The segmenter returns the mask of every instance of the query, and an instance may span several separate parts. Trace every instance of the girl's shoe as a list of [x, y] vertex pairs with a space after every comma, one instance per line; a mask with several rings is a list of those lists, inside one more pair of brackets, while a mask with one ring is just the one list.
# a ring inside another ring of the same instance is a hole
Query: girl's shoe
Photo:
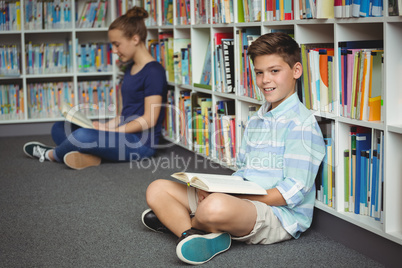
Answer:
[[231, 245], [231, 237], [229, 233], [206, 233], [200, 230], [192, 228], [183, 233], [177, 242], [176, 251], [178, 258], [184, 262], [191, 264], [196, 265], [204, 263], [208, 261], [218, 254], [223, 252], [229, 249]]
[[54, 147], [47, 146], [39, 142], [33, 141], [34, 142], [29, 142], [24, 145], [23, 148], [24, 153], [28, 156], [34, 158], [39, 158], [40, 163], [45, 161], [45, 155], [48, 150], [52, 150], [53, 148]]
[[64, 163], [69, 167], [73, 169], [80, 170], [89, 167], [93, 166], [97, 166], [101, 164], [101, 159], [100, 157], [88, 154], [81, 153], [77, 151], [73, 151], [66, 154], [63, 159]]

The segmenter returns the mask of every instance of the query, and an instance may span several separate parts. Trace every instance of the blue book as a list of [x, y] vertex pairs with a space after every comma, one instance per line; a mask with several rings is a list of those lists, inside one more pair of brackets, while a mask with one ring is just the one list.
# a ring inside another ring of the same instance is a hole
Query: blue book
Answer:
[[355, 17], [359, 17], [360, 15], [360, 11], [361, 1], [363, 0], [353, 0], [352, 3], [352, 16]]
[[370, 211], [370, 215], [371, 217], [375, 217], [375, 210], [377, 202], [378, 195], [377, 190], [378, 192], [378, 165], [377, 154], [377, 150], [373, 150], [372, 155], [372, 167], [371, 174], [372, 172], [371, 181], [371, 187], [370, 206], [371, 204]]
[[338, 43], [339, 47], [341, 47], [345, 49], [355, 49], [374, 48], [383, 48], [383, 40], [363, 40], [361, 41], [352, 41], [340, 42]]
[[381, 0], [372, 0], [372, 16], [375, 17], [382, 17], [383, 15], [383, 1]]
[[209, 40], [206, 53], [204, 60], [203, 70], [202, 71], [200, 83], [206, 85], [210, 85], [211, 76], [212, 72], [211, 67], [212, 69], [211, 56], [211, 45]]
[[362, 169], [361, 164], [362, 166], [361, 157], [361, 151], [366, 151], [371, 149], [371, 134], [370, 129], [366, 129], [361, 127], [357, 127], [356, 136], [356, 152], [357, 150], [356, 159], [356, 176], [355, 199], [355, 211], [354, 209], [355, 214], [361, 214], [360, 207], [361, 190], [362, 188], [361, 183], [366, 181], [364, 179], [363, 181]]
[[360, 6], [360, 17], [369, 17], [370, 15], [370, 10], [371, 6], [370, 2], [372, 1], [369, 0], [359, 0], [361, 1]]

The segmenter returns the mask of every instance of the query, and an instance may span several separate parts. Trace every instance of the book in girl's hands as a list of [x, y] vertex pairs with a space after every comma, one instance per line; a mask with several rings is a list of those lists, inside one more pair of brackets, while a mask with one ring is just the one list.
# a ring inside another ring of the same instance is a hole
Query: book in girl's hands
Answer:
[[94, 128], [94, 127], [91, 120], [84, 114], [74, 107], [72, 107], [67, 103], [63, 101], [61, 104], [60, 109], [62, 114], [65, 118], [68, 121], [84, 128]]
[[189, 186], [195, 187], [208, 192], [216, 192], [236, 194], [244, 194], [263, 195], [267, 194], [266, 190], [257, 184], [253, 182], [244, 180], [242, 177], [229, 175], [212, 174], [198, 173], [178, 172], [171, 175], [173, 177], [185, 183]]

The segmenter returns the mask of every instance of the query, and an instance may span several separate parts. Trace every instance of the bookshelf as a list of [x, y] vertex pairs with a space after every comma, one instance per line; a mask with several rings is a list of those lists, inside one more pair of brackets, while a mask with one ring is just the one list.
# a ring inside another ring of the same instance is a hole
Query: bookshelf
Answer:
[[[177, 7], [183, 2], [190, 5], [190, 25], [174, 19], [173, 24], [161, 23], [149, 27], [150, 36], [156, 36], [161, 32], [173, 32], [173, 38], [189, 38], [191, 42], [191, 53], [192, 63], [191, 68], [193, 83], [199, 83], [202, 73], [205, 51], [209, 47], [212, 53], [211, 63], [213, 69], [211, 89], [202, 88], [195, 84], [183, 84], [170, 81], [175, 98], [175, 103], [179, 102], [180, 92], [191, 94], [203, 94], [211, 97], [213, 105], [220, 101], [233, 100], [235, 104], [235, 126], [236, 146], [239, 146], [242, 134], [242, 126], [248, 119], [250, 106], [258, 107], [263, 102], [240, 93], [242, 85], [241, 78], [243, 74], [241, 68], [244, 63], [240, 49], [238, 33], [245, 32], [262, 34], [278, 30], [293, 31], [294, 37], [299, 44], [330, 44], [334, 50], [333, 83], [335, 90], [335, 99], [329, 111], [312, 110], [319, 122], [325, 120], [332, 122], [334, 149], [334, 177], [335, 183], [333, 208], [320, 201], [316, 201], [317, 208], [399, 244], [402, 244], [402, 199], [400, 193], [402, 186], [402, 173], [399, 167], [402, 162], [402, 158], [398, 152], [402, 145], [402, 128], [401, 109], [402, 93], [398, 88], [402, 66], [399, 45], [402, 41], [402, 17], [388, 15], [388, 1], [384, 1], [382, 17], [353, 17], [343, 18], [337, 13], [338, 18], [316, 19], [300, 19], [300, 12], [294, 12], [292, 20], [272, 19], [272, 14], [268, 16], [264, 11], [264, 1], [260, 1], [262, 14], [254, 14], [257, 8], [248, 7], [250, 13], [246, 16], [240, 14], [245, 1], [206, 1], [206, 18], [199, 18], [203, 1], [173, 1], [173, 18], [178, 18]], [[364, 121], [342, 116], [338, 94], [340, 85], [339, 58], [339, 42], [361, 41], [363, 40], [383, 40], [384, 57], [383, 88], [382, 98], [383, 102], [382, 121]], [[343, 153], [349, 147], [350, 131], [351, 126], [366, 127], [374, 135], [384, 133], [384, 165], [383, 214], [380, 222], [373, 218], [345, 211], [344, 197], [345, 192]], [[218, 89], [216, 68], [217, 62], [214, 53], [216, 49], [214, 39], [217, 33], [232, 33], [234, 37], [235, 71], [235, 83], [236, 93], [225, 93]], [[212, 149], [209, 153], [199, 151], [199, 144], [191, 139], [184, 143], [180, 134], [182, 130], [178, 117], [176, 117], [175, 129], [167, 139], [227, 167], [234, 169], [218, 151]], [[215, 8], [221, 8], [226, 3], [230, 3], [229, 12], [233, 12], [233, 16], [224, 17]], [[217, 119], [213, 110], [213, 126], [216, 126]], [[294, 1], [296, 10], [300, 1]], [[164, 1], [155, 2], [163, 7]], [[229, 23], [222, 22], [230, 18]], [[321, 11], [319, 16], [326, 16]]]
[[[64, 119], [58, 111], [60, 99], [64, 99], [72, 105], [81, 105], [85, 113], [94, 118], [105, 118], [116, 115], [116, 93], [114, 87], [118, 80], [116, 73], [117, 69], [115, 62], [117, 58], [111, 53], [107, 32], [108, 26], [115, 17], [117, 7], [113, 0], [91, 1], [58, 0], [52, 1], [22, 1], [2, 1], [10, 14], [19, 14], [19, 19], [8, 22], [7, 27], [3, 24], [0, 31], [1, 39], [0, 43], [3, 48], [12, 47], [16, 52], [9, 54], [15, 59], [16, 71], [11, 73], [7, 71], [8, 65], [0, 70], [0, 82], [2, 97], [2, 113], [0, 119], [0, 124], [13, 124], [43, 122], [51, 122]], [[92, 5], [92, 22], [88, 22], [90, 17], [87, 13], [88, 3]], [[6, 100], [8, 94], [16, 96]], [[1, 59], [7, 61], [7, 55]], [[89, 23], [82, 24], [82, 19]], [[8, 52], [4, 48], [2, 52]]]
[[[337, 97], [330, 112], [312, 111], [319, 121], [325, 119], [332, 120], [334, 149], [335, 198], [334, 207], [329, 207], [322, 202], [316, 201], [317, 208], [392, 241], [402, 245], [402, 171], [400, 167], [402, 160], [400, 152], [402, 145], [402, 92], [399, 88], [402, 69], [402, 55], [399, 47], [402, 42], [402, 16], [388, 16], [388, 1], [383, 1], [383, 17], [358, 17], [318, 19], [300, 19], [300, 14], [297, 10], [299, 1], [295, 1], [295, 11], [291, 20], [272, 19], [272, 13], [265, 12], [265, 1], [247, 1], [260, 3], [261, 6], [247, 7], [254, 12], [245, 16], [242, 12], [245, 1], [191, 0], [155, 0], [142, 3], [151, 14], [148, 23], [148, 40], [161, 40], [162, 33], [166, 38], [163, 43], [164, 55], [166, 64], [173, 63], [173, 57], [175, 40], [188, 39], [191, 45], [189, 52], [191, 83], [177, 83], [174, 79], [174, 73], [168, 75], [171, 98], [169, 102], [178, 105], [184, 93], [190, 96], [197, 95], [211, 99], [214, 108], [217, 102], [234, 101], [236, 149], [240, 143], [244, 124], [247, 120], [251, 107], [258, 107], [263, 102], [240, 93], [242, 72], [240, 67], [245, 65], [241, 52], [238, 33], [243, 31], [262, 34], [277, 30], [292, 30], [298, 44], [331, 44], [335, 51], [334, 62], [334, 88], [339, 92], [340, 85], [339, 81], [340, 77], [338, 55], [339, 42], [367, 40], [383, 40], [384, 56], [382, 121], [363, 121], [341, 116], [341, 105]], [[20, 56], [20, 75], [3, 73], [0, 77], [0, 85], [18, 85], [23, 100], [23, 105], [18, 116], [11, 117], [3, 116], [0, 120], [0, 124], [16, 124], [42, 122], [50, 122], [63, 119], [59, 117], [31, 117], [28, 112], [29, 108], [28, 100], [29, 96], [28, 85], [33, 83], [68, 82], [72, 84], [74, 103], [78, 103], [78, 86], [80, 82], [103, 80], [111, 80], [114, 87], [118, 83], [116, 57], [111, 61], [111, 70], [80, 72], [78, 68], [78, 59], [75, 55], [79, 45], [91, 42], [100, 43], [107, 43], [107, 26], [117, 16], [124, 13], [135, 1], [122, 0], [109, 1], [105, 27], [97, 28], [79, 28], [74, 22], [62, 29], [29, 29], [21, 22], [20, 29], [0, 30], [1, 41], [0, 46], [16, 46], [21, 55], [27, 55], [26, 44], [45, 41], [50, 43], [71, 41], [71, 69], [62, 73], [36, 74], [28, 73], [27, 57]], [[384, 169], [383, 208], [382, 220], [378, 221], [371, 217], [345, 212], [344, 195], [344, 167], [343, 154], [349, 143], [351, 126], [367, 127], [373, 133], [384, 132]], [[216, 92], [215, 51], [214, 37], [219, 33], [232, 33], [234, 38], [234, 61], [235, 93]], [[210, 146], [208, 153], [187, 136], [187, 142], [182, 141], [183, 128], [180, 116], [174, 116], [174, 129], [167, 130], [166, 139], [206, 157], [219, 164], [234, 169], [217, 150]], [[202, 76], [204, 60], [207, 49], [212, 51], [211, 59], [212, 73], [210, 89], [193, 85], [200, 82]], [[72, 14], [80, 13], [86, 1], [70, 1]], [[218, 120], [216, 111], [211, 109], [211, 127], [215, 128]], [[24, 7], [27, 0], [20, 0], [21, 18], [25, 15]], [[226, 3], [230, 4], [228, 14], [219, 10]], [[184, 109], [171, 109], [179, 115]], [[254, 13], [258, 8], [262, 11], [260, 15]], [[213, 142], [218, 137], [210, 136]], [[182, 3], [187, 8], [180, 9]], [[198, 14], [206, 14], [201, 19]], [[168, 10], [174, 14], [167, 14]], [[174, 72], [173, 66], [170, 72]]]

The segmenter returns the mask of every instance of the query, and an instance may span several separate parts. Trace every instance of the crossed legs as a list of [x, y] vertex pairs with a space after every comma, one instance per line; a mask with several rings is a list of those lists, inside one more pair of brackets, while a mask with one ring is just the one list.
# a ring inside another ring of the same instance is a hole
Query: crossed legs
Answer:
[[208, 232], [228, 232], [233, 236], [240, 237], [249, 234], [253, 229], [257, 216], [255, 205], [248, 201], [228, 194], [216, 193], [209, 194], [202, 191], [198, 191], [198, 205], [194, 217], [190, 217], [191, 211], [189, 203], [187, 191], [187, 186], [178, 182], [167, 180], [157, 180], [149, 185], [146, 194], [147, 203], [162, 223], [176, 235], [180, 237], [183, 232], [191, 228], [202, 230]]

